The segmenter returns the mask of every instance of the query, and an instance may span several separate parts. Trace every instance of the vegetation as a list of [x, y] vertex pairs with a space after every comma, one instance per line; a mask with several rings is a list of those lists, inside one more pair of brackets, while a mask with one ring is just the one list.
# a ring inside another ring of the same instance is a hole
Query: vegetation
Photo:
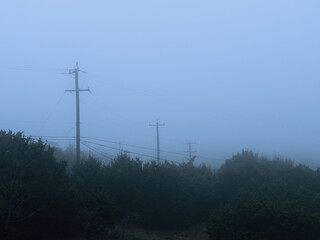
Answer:
[[208, 233], [211, 239], [234, 239], [318, 239], [320, 235], [320, 171], [311, 169], [302, 165], [295, 166], [291, 161], [279, 159], [270, 160], [247, 151], [237, 154], [223, 164], [220, 169], [214, 171], [204, 165], [196, 166], [190, 161], [179, 165], [167, 162], [159, 164], [153, 161], [145, 162], [131, 158], [127, 155], [120, 155], [106, 166], [92, 156], [77, 162], [71, 167], [64, 161], [57, 161], [54, 155], [54, 149], [41, 141], [34, 141], [18, 133], [0, 131], [0, 239], [97, 239], [102, 236], [106, 239], [125, 239], [117, 233], [120, 226], [135, 227], [153, 232], [160, 230], [173, 232], [180, 230], [191, 229], [206, 222]]
[[54, 238], [63, 233], [68, 234], [68, 226], [59, 223], [62, 221], [66, 221], [70, 212], [65, 203], [69, 196], [68, 187], [68, 179], [65, 173], [66, 164], [63, 162], [57, 163], [53, 156], [53, 150], [40, 141], [35, 142], [29, 138], [24, 138], [21, 133], [14, 134], [11, 132], [0, 131], [0, 219], [1, 223], [0, 228], [0, 233], [2, 238], [22, 239], [28, 239], [35, 235], [38, 240], [47, 233], [50, 233], [50, 238]]
[[271, 161], [266, 158], [253, 154], [252, 152], [245, 151], [226, 161], [216, 174], [217, 189], [216, 187], [217, 204], [211, 217], [207, 225], [208, 232], [212, 240], [213, 239], [235, 240], [240, 239], [270, 239], [274, 240], [281, 239], [318, 239], [320, 235], [320, 194], [320, 178], [319, 171], [314, 171], [307, 167], [302, 165], [295, 166], [292, 162], [287, 160], [275, 159]]

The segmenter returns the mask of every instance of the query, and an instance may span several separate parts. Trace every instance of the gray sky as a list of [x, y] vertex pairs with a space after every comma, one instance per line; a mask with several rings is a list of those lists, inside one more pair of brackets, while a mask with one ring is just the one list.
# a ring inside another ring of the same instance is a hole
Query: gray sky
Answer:
[[[198, 161], [216, 165], [242, 149], [249, 149], [267, 156], [279, 155], [315, 165], [320, 153], [320, 74], [319, 70], [320, 56], [320, 4], [318, 0], [297, 1], [293, 0], [244, 1], [191, 1], [185, 0], [137, 1], [87, 1], [73, 0], [37, 1], [7, 0], [0, 3], [0, 48], [1, 52], [0, 65], [1, 76], [0, 117], [1, 130], [24, 131], [26, 135], [75, 136], [75, 96], [63, 90], [75, 88], [73, 75], [62, 74], [75, 67], [76, 60], [86, 73], [80, 73], [80, 88], [90, 87], [92, 94], [85, 92], [81, 93], [81, 135], [150, 148], [156, 148], [155, 128], [148, 125], [158, 119], [167, 125], [160, 129], [161, 149], [183, 154], [188, 149], [184, 142], [196, 141], [194, 148], [199, 156]], [[182, 162], [184, 156], [161, 153], [163, 158]], [[122, 146], [130, 151], [155, 156], [156, 152]], [[94, 145], [99, 150], [115, 154], [111, 148], [102, 150], [102, 146]], [[117, 148], [112, 143], [103, 144]], [[61, 145], [66, 143], [59, 139]]]

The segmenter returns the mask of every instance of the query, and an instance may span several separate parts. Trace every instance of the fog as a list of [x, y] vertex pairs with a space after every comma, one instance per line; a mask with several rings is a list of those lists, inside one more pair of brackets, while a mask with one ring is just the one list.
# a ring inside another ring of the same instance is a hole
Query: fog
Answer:
[[[142, 159], [156, 158], [156, 129], [148, 124], [165, 123], [160, 129], [160, 147], [162, 159], [180, 162], [188, 158], [188, 141], [197, 142], [192, 147], [199, 163], [203, 162], [217, 167], [227, 158], [245, 148], [269, 157], [280, 156], [317, 167], [320, 154], [319, 61], [320, 57], [319, 1], [189, 1], [184, 0], [168, 1], [60, 1], [11, 1], [1, 2], [0, 25], [1, 29], [0, 48], [1, 93], [0, 98], [0, 123], [3, 130], [23, 131], [26, 136], [53, 136], [57, 138], [44, 138], [63, 147], [76, 142], [69, 137], [75, 137], [75, 95], [64, 90], [74, 89], [74, 75], [68, 74], [79, 62], [79, 83], [81, 88], [90, 87], [91, 92], [80, 92], [81, 136], [88, 141], [82, 145], [82, 150], [94, 151], [98, 155], [104, 152], [113, 156], [118, 153], [118, 144], [111, 143], [121, 141], [121, 148]], [[108, 141], [102, 142], [92, 138]]]

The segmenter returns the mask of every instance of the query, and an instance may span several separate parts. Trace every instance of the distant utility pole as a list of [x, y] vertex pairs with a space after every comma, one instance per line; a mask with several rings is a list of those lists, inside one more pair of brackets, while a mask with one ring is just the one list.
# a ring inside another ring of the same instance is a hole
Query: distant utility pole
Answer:
[[158, 121], [158, 119], [156, 123], [157, 124], [149, 124], [149, 126], [154, 126], [156, 127], [157, 141], [157, 163], [160, 164], [160, 152], [159, 137], [159, 126], [165, 126], [164, 122], [163, 124], [159, 124]]
[[123, 150], [121, 146], [121, 142], [119, 140], [118, 144], [119, 152], [119, 156], [123, 154], [122, 153]]
[[196, 144], [196, 142], [189, 142], [184, 144], [188, 144], [189, 146], [189, 150], [185, 152], [188, 152], [189, 154], [189, 160], [193, 159], [192, 158], [192, 153], [197, 151], [192, 151], [192, 144]]
[[80, 115], [79, 96], [79, 92], [82, 91], [90, 91], [90, 89], [89, 88], [85, 89], [79, 89], [78, 78], [78, 76], [80, 71], [78, 65], [78, 61], [76, 64], [76, 68], [71, 70], [69, 70], [69, 74], [74, 74], [75, 76], [75, 89], [73, 90], [64, 90], [67, 92], [75, 92], [76, 94], [76, 158], [77, 162], [80, 162]]

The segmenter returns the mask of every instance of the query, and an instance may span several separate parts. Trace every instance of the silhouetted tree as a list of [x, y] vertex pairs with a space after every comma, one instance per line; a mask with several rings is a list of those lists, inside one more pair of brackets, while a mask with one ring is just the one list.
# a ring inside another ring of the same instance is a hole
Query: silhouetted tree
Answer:
[[320, 220], [319, 216], [320, 210], [320, 203], [319, 192], [320, 194], [319, 176], [316, 172], [305, 166], [301, 165], [296, 166], [290, 161], [277, 158], [273, 160], [258, 156], [249, 151], [245, 151], [236, 155], [225, 163], [216, 173], [216, 185], [215, 192], [217, 197], [214, 210], [207, 225], [208, 232], [211, 238], [217, 240], [222, 239], [226, 240], [231, 239], [235, 240], [240, 239], [274, 239], [318, 239], [320, 235]]
[[57, 162], [53, 156], [53, 149], [48, 146], [41, 141], [35, 141], [30, 138], [24, 137], [21, 132], [15, 134], [11, 132], [0, 131], [0, 207], [1, 235], [5, 237], [25, 239], [32, 236], [34, 239], [41, 238], [45, 236], [50, 237], [55, 236], [65, 230], [62, 225], [57, 225], [57, 223], [64, 219], [65, 212], [59, 206], [63, 206], [63, 201], [67, 193], [67, 179], [65, 173], [65, 162]]

